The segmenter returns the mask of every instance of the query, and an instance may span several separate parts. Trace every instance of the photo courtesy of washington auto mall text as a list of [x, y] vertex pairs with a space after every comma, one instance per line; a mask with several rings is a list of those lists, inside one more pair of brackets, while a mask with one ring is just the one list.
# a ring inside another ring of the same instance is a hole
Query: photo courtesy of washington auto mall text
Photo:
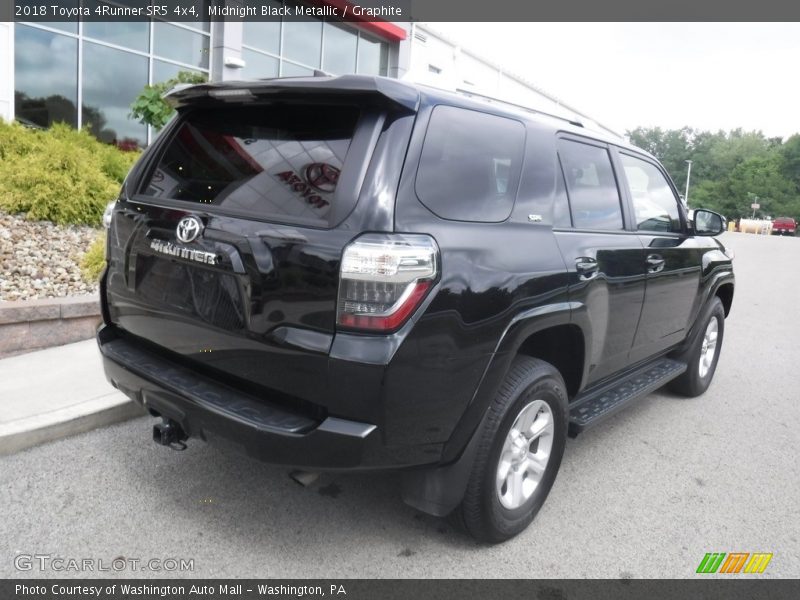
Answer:
[[675, 2], [611, 0], [0, 0], [0, 541], [0, 600], [348, 598], [358, 600], [529, 598], [539, 600], [795, 600], [800, 597], [800, 402], [800, 321], [797, 317], [800, 202], [800, 80], [792, 68], [800, 55], [800, 3], [782, 0]]

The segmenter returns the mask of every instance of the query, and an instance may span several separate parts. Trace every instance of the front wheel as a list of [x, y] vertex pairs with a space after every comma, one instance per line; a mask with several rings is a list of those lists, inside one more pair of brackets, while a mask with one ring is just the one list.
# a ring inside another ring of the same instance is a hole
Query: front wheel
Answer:
[[700, 327], [690, 346], [680, 358], [688, 363], [687, 371], [677, 378], [670, 382], [669, 386], [673, 391], [689, 397], [699, 396], [707, 390], [713, 378], [719, 358], [723, 339], [725, 320], [724, 308], [720, 299], [716, 296], [708, 305], [699, 321]]
[[543, 504], [555, 480], [565, 447], [567, 428], [567, 397], [563, 379], [555, 368], [540, 360], [522, 356], [516, 358], [490, 407], [477, 455], [462, 503], [457, 510], [457, 515], [469, 533], [480, 541], [492, 543], [502, 542], [518, 534], [528, 526]]

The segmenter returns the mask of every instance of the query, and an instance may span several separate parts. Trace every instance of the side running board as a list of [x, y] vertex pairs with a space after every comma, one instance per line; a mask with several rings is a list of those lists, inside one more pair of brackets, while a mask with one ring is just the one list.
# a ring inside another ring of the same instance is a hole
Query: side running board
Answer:
[[660, 358], [641, 367], [627, 376], [590, 391], [584, 396], [578, 398], [570, 408], [569, 434], [573, 438], [582, 431], [602, 421], [619, 410], [654, 391], [686, 371], [687, 367], [685, 363], [667, 358]]

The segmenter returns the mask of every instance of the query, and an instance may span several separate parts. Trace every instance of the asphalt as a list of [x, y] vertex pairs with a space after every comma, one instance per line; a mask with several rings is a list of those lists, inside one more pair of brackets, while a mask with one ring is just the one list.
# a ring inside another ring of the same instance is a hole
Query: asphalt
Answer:
[[401, 503], [396, 476], [325, 474], [307, 489], [288, 479], [285, 470], [251, 461], [228, 450], [194, 441], [183, 453], [158, 447], [150, 441], [151, 419], [139, 418], [0, 458], [0, 577], [97, 576], [98, 572], [18, 571], [13, 564], [17, 555], [46, 554], [52, 557], [103, 560], [107, 566], [115, 558], [194, 560], [194, 571], [177, 572], [124, 570], [121, 576], [264, 577], [657, 577], [672, 578], [695, 577], [695, 570], [706, 552], [770, 552], [775, 556], [761, 577], [797, 577], [800, 572], [800, 491], [798, 369], [800, 363], [797, 260], [800, 239], [725, 233], [722, 239], [736, 250], [737, 290], [714, 383], [704, 396], [691, 400], [658, 391], [607, 422], [568, 442], [565, 458], [550, 497], [532, 526], [517, 538], [496, 547], [478, 545], [444, 521], [422, 515]]

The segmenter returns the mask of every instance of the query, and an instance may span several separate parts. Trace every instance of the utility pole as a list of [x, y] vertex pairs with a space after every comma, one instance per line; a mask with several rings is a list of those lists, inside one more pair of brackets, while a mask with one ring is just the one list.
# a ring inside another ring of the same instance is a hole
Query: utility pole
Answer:
[[686, 160], [685, 162], [688, 164], [688, 168], [686, 182], [686, 186], [684, 198], [684, 201], [688, 209], [689, 192], [690, 178], [691, 174], [692, 160]]

